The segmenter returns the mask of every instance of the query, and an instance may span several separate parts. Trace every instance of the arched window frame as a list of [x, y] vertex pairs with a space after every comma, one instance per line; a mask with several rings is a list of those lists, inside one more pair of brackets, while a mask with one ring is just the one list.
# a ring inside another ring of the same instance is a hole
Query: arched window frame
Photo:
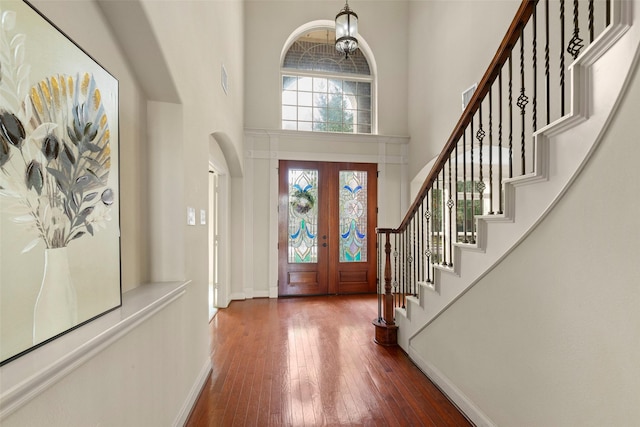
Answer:
[[280, 76], [279, 80], [280, 92], [279, 106], [280, 116], [280, 125], [282, 129], [283, 117], [282, 118], [283, 105], [283, 95], [284, 89], [283, 85], [284, 77], [294, 75], [304, 77], [324, 77], [352, 81], [363, 81], [370, 82], [371, 86], [371, 134], [377, 134], [378, 123], [377, 116], [377, 67], [375, 59], [369, 46], [364, 38], [360, 35], [358, 37], [359, 48], [368, 62], [370, 71], [370, 75], [365, 77], [356, 74], [301, 70], [294, 70], [290, 68], [285, 69], [283, 66], [285, 57], [292, 44], [302, 36], [310, 31], [330, 29], [335, 31], [335, 22], [330, 20], [319, 20], [310, 22], [299, 27], [291, 34], [285, 43], [281, 52], [280, 59]]

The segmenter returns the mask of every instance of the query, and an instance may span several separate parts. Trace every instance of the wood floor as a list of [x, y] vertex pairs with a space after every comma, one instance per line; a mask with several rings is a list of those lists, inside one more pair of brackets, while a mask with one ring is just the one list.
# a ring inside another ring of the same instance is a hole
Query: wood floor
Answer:
[[373, 343], [374, 328], [371, 322], [377, 314], [376, 295], [360, 295], [277, 299], [257, 299], [232, 302], [229, 308], [220, 310], [211, 322], [211, 354], [213, 370], [187, 422], [187, 426], [460, 426], [471, 425], [427, 378], [415, 366], [400, 348], [386, 348]]

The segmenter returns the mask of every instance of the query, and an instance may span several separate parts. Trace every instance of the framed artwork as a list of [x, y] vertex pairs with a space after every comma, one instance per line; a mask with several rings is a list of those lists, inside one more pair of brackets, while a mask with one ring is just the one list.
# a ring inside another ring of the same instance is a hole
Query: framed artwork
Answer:
[[5, 364], [63, 334], [121, 306], [118, 125], [118, 81], [78, 46], [29, 4], [20, 0], [0, 0], [0, 364]]

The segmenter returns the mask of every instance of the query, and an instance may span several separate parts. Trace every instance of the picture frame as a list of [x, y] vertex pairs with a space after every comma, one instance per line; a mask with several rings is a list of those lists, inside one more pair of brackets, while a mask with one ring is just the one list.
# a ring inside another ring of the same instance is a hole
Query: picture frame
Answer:
[[119, 182], [119, 81], [27, 1], [19, 0], [0, 0], [0, 366], [5, 364], [121, 306], [122, 302]]

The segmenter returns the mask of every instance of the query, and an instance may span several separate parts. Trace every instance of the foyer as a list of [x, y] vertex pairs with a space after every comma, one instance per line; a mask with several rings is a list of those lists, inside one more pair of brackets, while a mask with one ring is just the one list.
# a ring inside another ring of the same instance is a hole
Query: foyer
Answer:
[[210, 323], [212, 371], [186, 425], [190, 427], [221, 426], [456, 426], [471, 425], [430, 380], [416, 367], [399, 347], [383, 347], [373, 343], [371, 319], [376, 316], [376, 295], [350, 295], [234, 301], [228, 308], [220, 310]]

